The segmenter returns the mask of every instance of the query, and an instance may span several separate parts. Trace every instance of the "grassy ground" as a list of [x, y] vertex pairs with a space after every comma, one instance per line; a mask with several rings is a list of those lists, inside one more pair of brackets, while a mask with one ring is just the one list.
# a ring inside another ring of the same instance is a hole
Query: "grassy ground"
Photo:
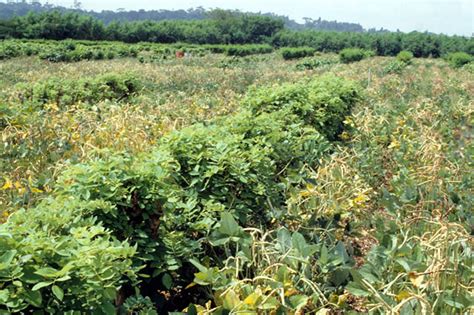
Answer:
[[[314, 70], [300, 71], [296, 68], [297, 61], [284, 61], [276, 54], [238, 59], [216, 55], [183, 59], [171, 59], [153, 63], [141, 63], [136, 59], [124, 59], [70, 63], [49, 63], [32, 57], [2, 61], [0, 67], [2, 146], [0, 165], [3, 180], [0, 184], [0, 207], [4, 217], [17, 208], [31, 206], [50, 192], [57, 175], [68, 164], [87, 160], [107, 150], [115, 151], [146, 152], [164, 133], [233, 112], [250, 86], [272, 85], [316, 76], [327, 72], [358, 81], [364, 88], [364, 99], [345, 120], [346, 129], [331, 156], [321, 161], [320, 166], [312, 171], [312, 185], [291, 192], [288, 204], [294, 217], [278, 224], [298, 230], [316, 230], [314, 223], [321, 217], [338, 217], [338, 224], [330, 228], [334, 236], [350, 248], [358, 266], [351, 284], [343, 291], [307, 304], [308, 308], [338, 312], [352, 311], [390, 313], [433, 313], [469, 312], [474, 288], [472, 265], [474, 186], [474, 147], [472, 142], [474, 117], [474, 83], [470, 69], [452, 69], [442, 60], [418, 59], [396, 73], [386, 73], [392, 58], [374, 57], [356, 63], [327, 65]], [[131, 73], [144, 84], [135, 97], [122, 102], [104, 101], [91, 107], [78, 104], [64, 109], [50, 102], [40, 110], [34, 110], [20, 101], [17, 89], [19, 83], [34, 84], [51, 78], [76, 79], [110, 73]], [[324, 285], [315, 280], [316, 287]]]

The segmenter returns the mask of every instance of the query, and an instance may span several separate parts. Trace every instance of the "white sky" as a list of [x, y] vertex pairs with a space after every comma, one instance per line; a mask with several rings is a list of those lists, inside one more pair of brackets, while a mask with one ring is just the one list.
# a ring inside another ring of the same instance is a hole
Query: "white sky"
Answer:
[[[80, 0], [84, 9], [93, 10], [114, 9], [122, 8], [135, 10], [144, 9], [186, 9], [194, 7], [236, 9], [254, 12], [272, 12], [282, 15], [286, 15], [298, 21], [305, 17], [316, 18], [320, 17], [327, 20], [334, 20], [359, 23], [367, 28], [374, 27], [378, 28], [382, 27], [391, 30], [411, 31], [415, 30], [422, 31], [426, 30], [437, 33], [468, 35], [472, 35], [474, 31], [474, 0], [295, 0], [291, 1], [283, 0], [179, 0], [148, 1], [144, 0], [103, 0], [99, 1], [87, 0]], [[49, 0], [50, 3], [71, 6], [74, 0]]]

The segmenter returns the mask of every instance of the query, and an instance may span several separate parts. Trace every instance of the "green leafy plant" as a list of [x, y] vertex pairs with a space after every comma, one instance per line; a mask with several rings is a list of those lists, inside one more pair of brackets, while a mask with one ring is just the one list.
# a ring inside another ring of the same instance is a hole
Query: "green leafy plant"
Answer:
[[314, 48], [308, 47], [299, 47], [297, 48], [282, 48], [280, 49], [280, 53], [285, 60], [296, 59], [302, 58], [305, 57], [314, 56], [314, 55], [316, 51]]
[[366, 50], [357, 48], [347, 48], [342, 50], [339, 53], [340, 61], [343, 63], [350, 63], [360, 61], [366, 58], [373, 56], [374, 52]]
[[106, 74], [95, 78], [76, 80], [66, 80], [58, 78], [52, 78], [44, 82], [40, 82], [32, 86], [25, 84], [20, 84], [16, 86], [17, 96], [22, 102], [30, 102], [41, 105], [53, 103], [60, 107], [82, 103], [92, 104], [106, 100], [111, 100], [120, 101], [131, 97], [140, 91], [141, 87], [140, 81], [133, 74]]
[[402, 51], [398, 53], [396, 57], [398, 61], [402, 62], [406, 64], [410, 64], [414, 56], [412, 55], [414, 54], [409, 51]]
[[446, 56], [446, 60], [455, 68], [459, 68], [467, 64], [471, 63], [474, 59], [470, 54], [463, 52], [456, 52], [450, 54]]

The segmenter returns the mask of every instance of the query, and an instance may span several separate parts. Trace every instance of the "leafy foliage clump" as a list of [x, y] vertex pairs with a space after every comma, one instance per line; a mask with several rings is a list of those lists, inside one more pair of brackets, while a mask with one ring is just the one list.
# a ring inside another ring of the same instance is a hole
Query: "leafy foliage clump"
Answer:
[[107, 74], [92, 78], [86, 78], [78, 80], [55, 78], [51, 78], [43, 82], [39, 82], [33, 85], [23, 84], [18, 84], [16, 87], [18, 98], [23, 102], [30, 102], [41, 105], [53, 103], [59, 107], [82, 103], [92, 104], [107, 100], [121, 101], [130, 97], [138, 93], [141, 88], [141, 84], [134, 74]]
[[[214, 242], [206, 237], [220, 233], [235, 239], [234, 232], [241, 230], [237, 222], [247, 227], [269, 227], [277, 220], [286, 218], [286, 197], [288, 190], [305, 183], [305, 165], [313, 165], [328, 152], [330, 145], [324, 134], [332, 137], [339, 127], [344, 115], [360, 97], [354, 84], [334, 77], [324, 77], [308, 84], [300, 83], [281, 87], [274, 99], [249, 105], [236, 115], [216, 120], [207, 125], [197, 124], [169, 134], [158, 141], [156, 148], [150, 152], [137, 155], [104, 153], [104, 156], [88, 163], [71, 166], [59, 178], [54, 198], [37, 206], [28, 212], [19, 211], [2, 227], [8, 230], [7, 240], [17, 240], [2, 247], [7, 258], [21, 252], [18, 247], [31, 240], [31, 244], [24, 246], [32, 272], [47, 278], [15, 278], [15, 269], [6, 270], [4, 277], [13, 286], [23, 287], [32, 284], [36, 300], [39, 295], [49, 297], [44, 306], [41, 301], [21, 300], [21, 304], [9, 306], [12, 301], [8, 294], [3, 305], [16, 311], [36, 307], [58, 311], [95, 307], [96, 303], [109, 307], [116, 296], [120, 284], [127, 279], [129, 284], [136, 280], [139, 269], [144, 286], [153, 285], [162, 290], [188, 285], [195, 277], [188, 272], [193, 257], [200, 261], [205, 260], [216, 266], [222, 263], [219, 252], [228, 250], [224, 241]], [[301, 247], [306, 243], [301, 235], [294, 235], [296, 246], [308, 260], [315, 246]], [[99, 245], [103, 252], [80, 264], [82, 258], [89, 257], [83, 251], [93, 251]], [[92, 278], [76, 286], [75, 279], [82, 276]], [[290, 297], [290, 302], [301, 307], [303, 300]], [[45, 235], [49, 237], [40, 246], [36, 242]], [[280, 98], [278, 94], [287, 90], [294, 92]], [[65, 247], [51, 245], [58, 238]], [[301, 103], [303, 95], [308, 97], [312, 102]], [[31, 226], [16, 228], [27, 220]], [[39, 252], [28, 250], [29, 246], [40, 248]], [[254, 95], [267, 94], [265, 89]], [[90, 274], [82, 269], [93, 268]], [[39, 216], [30, 222], [32, 215]], [[157, 280], [147, 283], [149, 278]], [[200, 270], [201, 265], [193, 263]]]
[[413, 58], [414, 57], [412, 52], [408, 51], [402, 51], [398, 53], [396, 58], [397, 58], [398, 61], [408, 64], [410, 64]]
[[296, 65], [296, 69], [299, 70], [314, 70], [314, 69], [326, 67], [337, 64], [340, 61], [336, 58], [328, 57], [324, 58], [322, 57], [318, 57], [316, 58], [306, 58], [302, 60]]
[[397, 59], [390, 61], [385, 67], [383, 70], [383, 73], [386, 74], [400, 74], [406, 68], [408, 64]]
[[347, 48], [339, 52], [339, 56], [342, 63], [350, 63], [360, 61], [366, 58], [373, 56], [373, 52], [371, 51], [366, 50], [358, 48]]
[[457, 52], [449, 54], [446, 58], [447, 60], [454, 68], [459, 68], [474, 61], [474, 57], [471, 55], [467, 53], [463, 52]]
[[306, 124], [315, 128], [330, 140], [335, 140], [340, 132], [342, 131], [344, 118], [348, 115], [351, 108], [359, 98], [360, 94], [356, 85], [343, 79], [338, 78], [331, 76], [327, 76], [308, 82], [303, 82], [295, 84], [288, 84], [277, 87], [270, 87], [255, 91], [247, 97], [244, 103], [253, 113], [258, 114], [265, 112], [286, 111], [301, 117]]
[[59, 197], [53, 200], [47, 200], [34, 209], [16, 211], [7, 222], [0, 226], [0, 281], [2, 285], [0, 291], [0, 310], [12, 312], [43, 310], [50, 312], [80, 311], [88, 309], [108, 310], [114, 309], [112, 302], [117, 295], [117, 291], [124, 282], [134, 282], [136, 278], [131, 259], [137, 250], [127, 242], [117, 241], [111, 234], [95, 217], [90, 215], [96, 208], [110, 208], [103, 201], [80, 202], [72, 197], [64, 198]]
[[242, 57], [251, 55], [272, 53], [273, 49], [270, 45], [231, 45], [224, 48], [226, 55], [231, 56], [235, 56]]
[[280, 52], [282, 56], [285, 60], [297, 59], [305, 57], [309, 57], [314, 56], [314, 55], [316, 51], [314, 48], [308, 47], [300, 47], [296, 48], [284, 48], [280, 49]]

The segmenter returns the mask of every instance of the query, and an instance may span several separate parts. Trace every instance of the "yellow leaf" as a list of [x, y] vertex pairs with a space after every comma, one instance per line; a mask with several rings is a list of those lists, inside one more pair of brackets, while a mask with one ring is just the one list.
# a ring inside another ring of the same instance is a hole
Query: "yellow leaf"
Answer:
[[196, 286], [196, 283], [193, 282], [191, 283], [187, 286], [186, 285], [185, 289], [188, 289], [192, 287]]
[[20, 182], [18, 181], [17, 180], [14, 184], [15, 188], [20, 189], [22, 188], [22, 186]]
[[253, 292], [253, 293], [248, 296], [248, 297], [244, 299], [244, 303], [247, 305], [252, 306], [257, 306], [257, 302], [258, 304], [261, 296], [260, 295], [259, 293]]
[[34, 193], [42, 193], [43, 191], [37, 188], [31, 188], [31, 192]]
[[396, 294], [396, 299], [399, 303], [400, 302], [410, 297], [411, 296], [410, 292], [406, 291], [401, 291], [397, 296]]
[[2, 186], [2, 190], [6, 190], [12, 188], [13, 188], [12, 182], [8, 179], [6, 179], [6, 181], [4, 185]]
[[414, 272], [410, 272], [408, 275], [410, 280], [415, 287], [417, 288], [421, 287], [421, 286], [423, 282], [424, 276], [422, 275], [418, 275], [418, 274]]
[[331, 312], [331, 310], [327, 308], [322, 308], [324, 309], [320, 309], [316, 314], [317, 315], [329, 315]]
[[338, 297], [338, 300], [337, 305], [340, 306], [344, 305], [344, 304], [346, 301], [348, 297], [348, 296], [347, 292], [346, 294], [343, 294]]
[[298, 291], [296, 289], [292, 288], [291, 288], [290, 289], [286, 291], [284, 295], [287, 297], [297, 294], [298, 294]]
[[309, 191], [301, 191], [300, 194], [301, 197], [307, 197], [311, 196], [311, 192]]
[[223, 307], [228, 310], [232, 310], [238, 306], [241, 302], [239, 298], [236, 293], [232, 290], [229, 290], [226, 294], [223, 300]]

